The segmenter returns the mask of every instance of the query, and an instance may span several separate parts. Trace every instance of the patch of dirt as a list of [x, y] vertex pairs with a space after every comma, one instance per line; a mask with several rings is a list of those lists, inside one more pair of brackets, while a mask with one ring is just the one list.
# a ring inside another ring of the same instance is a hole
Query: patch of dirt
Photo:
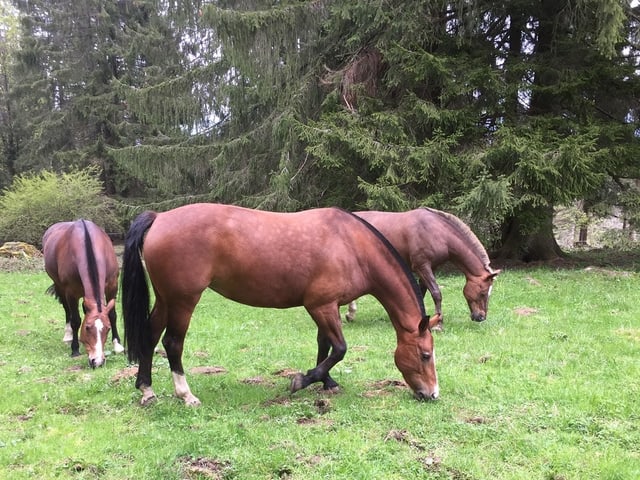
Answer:
[[259, 376], [255, 377], [247, 378], [240, 381], [245, 384], [260, 384], [264, 385], [265, 384], [271, 385], [274, 383], [266, 381], [263, 377]]
[[374, 382], [373, 387], [376, 388], [408, 388], [407, 384], [403, 381], [395, 380], [390, 380], [386, 379], [388, 380], [382, 380]]
[[478, 360], [479, 363], [486, 363], [493, 357], [489, 354], [484, 354], [486, 355], [482, 355]]
[[211, 479], [223, 479], [230, 470], [231, 466], [230, 462], [217, 460], [204, 457], [198, 457], [196, 458], [188, 456], [177, 459], [185, 479], [200, 479], [204, 478]]
[[392, 440], [405, 444], [420, 451], [424, 451], [425, 447], [421, 443], [410, 437], [409, 433], [405, 430], [390, 430], [383, 440], [386, 442]]
[[473, 424], [477, 425], [489, 423], [487, 419], [483, 417], [479, 416], [473, 416], [464, 419], [464, 422], [469, 424]]
[[627, 338], [636, 342], [640, 342], [640, 329], [628, 328], [621, 328], [616, 330], [615, 329], [615, 333], [619, 335]]
[[111, 377], [111, 382], [117, 383], [122, 380], [131, 378], [137, 375], [138, 371], [138, 366], [130, 366], [121, 370]]
[[380, 380], [382, 381], [377, 381], [370, 385], [370, 389], [362, 393], [361, 396], [368, 398], [372, 398], [391, 394], [394, 389], [404, 389], [408, 388], [407, 384], [403, 381], [391, 380]]
[[315, 400], [314, 405], [320, 415], [324, 415], [325, 414], [331, 410], [331, 402], [327, 399], [319, 399]]
[[226, 373], [227, 371], [225, 368], [217, 366], [202, 366], [198, 367], [194, 367], [190, 369], [190, 373], [195, 374], [200, 374], [211, 375], [215, 374]]
[[262, 402], [262, 406], [269, 407], [267, 406], [278, 405], [290, 405], [291, 403], [291, 399], [290, 395], [286, 395], [284, 396], [280, 396], [273, 399], [265, 400], [267, 401]]
[[298, 371], [293, 369], [286, 368], [273, 372], [274, 377], [275, 376], [287, 378], [291, 378], [298, 374], [299, 373]]
[[521, 316], [529, 316], [538, 313], [538, 309], [530, 307], [519, 307], [514, 309], [514, 313]]

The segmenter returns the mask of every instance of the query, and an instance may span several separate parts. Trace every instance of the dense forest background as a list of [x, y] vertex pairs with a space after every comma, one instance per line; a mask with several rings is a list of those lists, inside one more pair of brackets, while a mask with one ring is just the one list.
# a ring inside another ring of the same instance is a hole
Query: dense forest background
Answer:
[[11, 189], [17, 180], [44, 173], [94, 172], [124, 223], [143, 208], [163, 210], [194, 201], [213, 201], [284, 211], [334, 205], [349, 209], [405, 210], [425, 205], [453, 212], [469, 223], [497, 258], [535, 260], [553, 258], [562, 254], [552, 230], [555, 209], [570, 205], [586, 231], [589, 221], [618, 212], [628, 235], [640, 227], [640, 77], [638, 69], [640, 10], [636, 3], [623, 0], [461, 0], [453, 1], [251, 0], [183, 1], [155, 0], [0, 0], [0, 189]]

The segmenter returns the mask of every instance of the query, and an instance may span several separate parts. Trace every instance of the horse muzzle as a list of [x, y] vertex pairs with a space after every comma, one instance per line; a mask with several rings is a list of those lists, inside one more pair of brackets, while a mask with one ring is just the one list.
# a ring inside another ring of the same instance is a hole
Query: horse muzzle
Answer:
[[89, 358], [88, 362], [89, 366], [93, 369], [103, 366], [105, 363], [105, 357], [101, 357], [103, 358]]
[[487, 316], [483, 313], [475, 313], [475, 312], [471, 314], [471, 319], [476, 322], [481, 322], [485, 321], [486, 317]]
[[436, 388], [433, 392], [429, 392], [425, 390], [421, 390], [415, 391], [414, 395], [416, 399], [420, 401], [424, 401], [437, 400], [439, 397], [439, 390], [436, 386]]

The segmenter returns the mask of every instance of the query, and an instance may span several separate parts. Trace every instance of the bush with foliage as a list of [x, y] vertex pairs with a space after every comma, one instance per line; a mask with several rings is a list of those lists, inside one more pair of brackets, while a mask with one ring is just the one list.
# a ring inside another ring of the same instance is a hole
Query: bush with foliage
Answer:
[[11, 186], [0, 194], [0, 243], [8, 241], [22, 241], [40, 246], [43, 233], [53, 223], [73, 220], [81, 218], [92, 220], [107, 231], [121, 233], [122, 229], [115, 214], [113, 201], [102, 194], [102, 187], [99, 170], [95, 168], [88, 168], [83, 170], [60, 174], [44, 171], [36, 175], [16, 177]]

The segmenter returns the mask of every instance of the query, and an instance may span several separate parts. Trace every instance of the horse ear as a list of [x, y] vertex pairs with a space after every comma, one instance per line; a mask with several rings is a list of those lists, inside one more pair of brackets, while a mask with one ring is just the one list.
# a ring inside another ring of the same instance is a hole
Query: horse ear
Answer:
[[428, 326], [429, 330], [431, 330], [437, 325], [441, 322], [441, 314], [437, 314], [429, 318], [428, 322]]
[[108, 312], [112, 310], [115, 306], [115, 299], [111, 299], [107, 304], [105, 308], [105, 311]]
[[491, 280], [493, 280], [501, 273], [501, 269], [496, 269], [498, 270], [492, 270], [488, 276]]
[[427, 314], [425, 317], [423, 317], [419, 325], [419, 334], [422, 335], [429, 329], [431, 328], [430, 322], [430, 318]]

